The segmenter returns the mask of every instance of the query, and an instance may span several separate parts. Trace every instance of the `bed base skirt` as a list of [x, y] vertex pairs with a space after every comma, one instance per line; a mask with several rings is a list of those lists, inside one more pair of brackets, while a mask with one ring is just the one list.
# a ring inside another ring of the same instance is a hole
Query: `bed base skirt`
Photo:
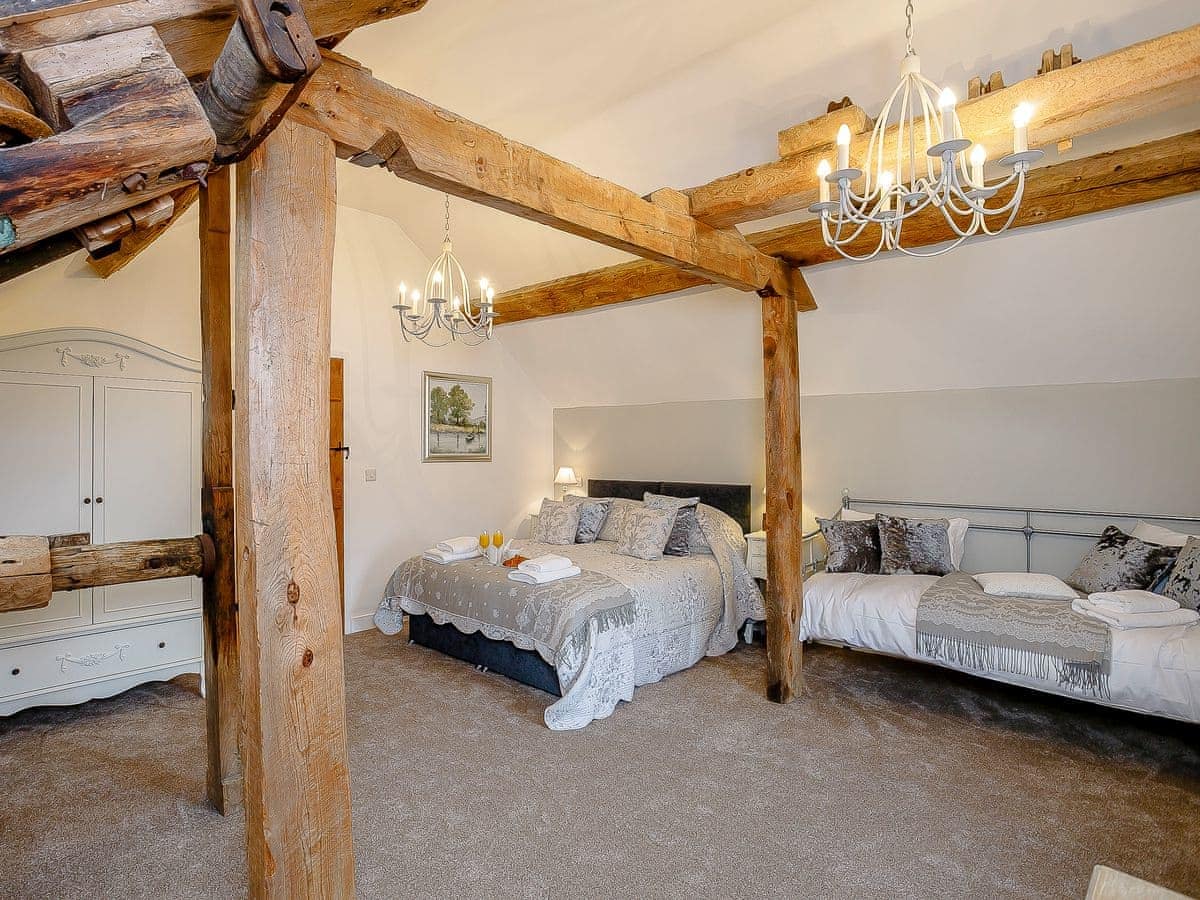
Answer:
[[555, 696], [562, 696], [556, 670], [535, 651], [521, 649], [510, 643], [491, 639], [478, 632], [469, 634], [461, 632], [451, 623], [438, 625], [427, 615], [407, 615], [410, 640], [420, 645], [497, 673]]

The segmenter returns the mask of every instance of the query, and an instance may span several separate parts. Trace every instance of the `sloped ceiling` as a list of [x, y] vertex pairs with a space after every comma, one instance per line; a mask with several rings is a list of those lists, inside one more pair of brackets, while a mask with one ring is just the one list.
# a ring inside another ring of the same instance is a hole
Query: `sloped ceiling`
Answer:
[[[431, 0], [424, 11], [357, 31], [339, 48], [369, 66], [380, 78], [642, 193], [662, 186], [687, 187], [775, 157], [776, 131], [824, 112], [828, 100], [848, 95], [872, 113], [895, 82], [897, 62], [904, 53], [902, 0], [742, 0]], [[1034, 74], [1043, 49], [1071, 41], [1083, 59], [1196, 22], [1196, 0], [1138, 0], [1098, 3], [1093, 0], [917, 0], [914, 41], [926, 74], [964, 94], [967, 79], [999, 69], [1009, 84]], [[472, 275], [488, 275], [502, 290], [625, 259], [624, 254], [454, 198], [452, 204], [457, 252]], [[441, 237], [441, 195], [345, 164], [340, 171], [340, 202], [394, 218], [428, 256], [436, 255]]]

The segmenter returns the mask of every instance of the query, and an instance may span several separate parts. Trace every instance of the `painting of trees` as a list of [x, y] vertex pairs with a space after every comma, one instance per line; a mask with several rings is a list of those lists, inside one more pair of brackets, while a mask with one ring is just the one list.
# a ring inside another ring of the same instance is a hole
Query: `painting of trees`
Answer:
[[486, 461], [491, 459], [490, 432], [491, 379], [486, 377], [449, 375], [425, 372], [425, 406], [426, 416], [425, 461], [460, 460], [479, 460]]

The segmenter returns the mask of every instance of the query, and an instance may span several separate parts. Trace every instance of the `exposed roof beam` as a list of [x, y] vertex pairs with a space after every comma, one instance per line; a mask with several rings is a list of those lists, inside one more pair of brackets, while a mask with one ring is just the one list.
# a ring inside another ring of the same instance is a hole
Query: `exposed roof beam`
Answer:
[[[964, 134], [987, 147], [991, 159], [1011, 151], [1012, 112], [1019, 102], [1031, 102], [1037, 110], [1028, 135], [1031, 146], [1050, 145], [1165, 110], [1200, 101], [1200, 24], [997, 90], [959, 104], [958, 112]], [[715, 226], [722, 227], [807, 208], [816, 200], [816, 167], [830, 153], [827, 147], [821, 146], [729, 175], [690, 190], [692, 215]], [[852, 145], [852, 165], [862, 165], [867, 141], [859, 140]], [[894, 125], [889, 132], [893, 140], [898, 129]]]
[[372, 165], [382, 164], [402, 179], [421, 184], [635, 254], [669, 264], [742, 290], [758, 290], [770, 281], [778, 262], [752, 248], [737, 232], [717, 230], [668, 205], [647, 201], [633, 192], [377, 80], [360, 64], [334, 53], [329, 53], [290, 115], [296, 121], [328, 133], [337, 144], [339, 155]]
[[[1033, 170], [1028, 176], [1025, 198], [1012, 228], [1053, 222], [1200, 190], [1200, 130], [1140, 145]], [[496, 298], [498, 325], [606, 306], [674, 292], [705, 283], [700, 279], [651, 262], [639, 261], [586, 272], [504, 293]], [[840, 259], [836, 251], [824, 245], [817, 220], [808, 221], [749, 235], [747, 240], [762, 251], [779, 256], [792, 265], [809, 266]], [[932, 212], [905, 223], [905, 245], [926, 246], [946, 241], [952, 237], [940, 214]]]
[[[24, 51], [147, 26], [155, 27], [175, 62], [189, 77], [206, 73], [223, 46], [237, 14], [236, 0], [128, 0], [118, 4], [78, 4], [78, 11], [64, 12], [60, 8], [52, 15], [32, 21], [23, 20], [0, 28], [0, 69], [11, 65], [14, 57]], [[421, 9], [428, 0], [305, 0], [304, 9], [313, 34], [318, 38], [339, 35], [370, 23], [411, 13]]]

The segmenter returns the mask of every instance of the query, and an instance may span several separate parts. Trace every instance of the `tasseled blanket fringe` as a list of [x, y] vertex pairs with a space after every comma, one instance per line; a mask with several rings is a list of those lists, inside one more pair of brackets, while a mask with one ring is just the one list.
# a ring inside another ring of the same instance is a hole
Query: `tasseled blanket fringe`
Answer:
[[1086, 692], [1101, 698], [1109, 698], [1108, 674], [1103, 660], [1088, 662], [1069, 660], [1049, 654], [1019, 648], [1000, 646], [951, 636], [917, 632], [917, 651], [929, 659], [944, 661], [979, 671], [992, 671], [1015, 675], [1022, 675], [1048, 681], [1052, 670], [1056, 673], [1059, 686]]

